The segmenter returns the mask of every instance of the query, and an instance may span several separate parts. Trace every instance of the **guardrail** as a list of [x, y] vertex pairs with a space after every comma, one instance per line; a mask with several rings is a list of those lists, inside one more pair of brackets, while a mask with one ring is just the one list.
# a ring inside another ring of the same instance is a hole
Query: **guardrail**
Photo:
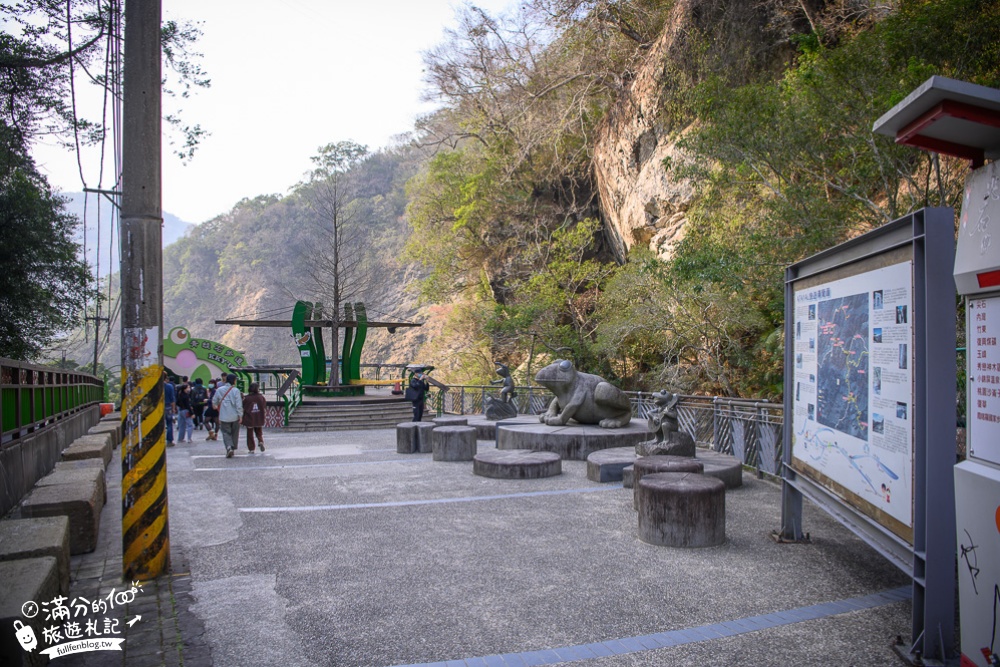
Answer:
[[[783, 405], [762, 400], [753, 400], [706, 396], [682, 395], [677, 407], [680, 427], [698, 442], [720, 452], [734, 455], [746, 465], [764, 473], [778, 475], [782, 456], [782, 443]], [[486, 397], [499, 398], [499, 386], [472, 385], [468, 386], [453, 386], [435, 399], [439, 412], [451, 414], [482, 414]], [[541, 414], [546, 410], [553, 396], [545, 387], [521, 387], [516, 388], [517, 396], [513, 399], [520, 414]], [[627, 392], [632, 403], [633, 418], [645, 420], [656, 407], [651, 392]]]
[[104, 382], [93, 375], [24, 363], [0, 357], [0, 446], [19, 439], [44, 427], [101, 402], [104, 395]]

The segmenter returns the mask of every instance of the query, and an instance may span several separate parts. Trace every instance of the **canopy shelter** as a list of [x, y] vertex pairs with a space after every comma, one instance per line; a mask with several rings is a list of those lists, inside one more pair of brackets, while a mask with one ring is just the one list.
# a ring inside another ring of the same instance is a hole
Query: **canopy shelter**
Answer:
[[[343, 316], [338, 318], [325, 317], [322, 304], [303, 301], [296, 301], [291, 320], [246, 320], [240, 319], [216, 320], [216, 324], [252, 327], [290, 327], [299, 350], [302, 364], [302, 383], [305, 394], [361, 395], [364, 391], [363, 384], [372, 384], [360, 379], [360, 357], [369, 327], [386, 328], [392, 334], [399, 328], [423, 326], [419, 323], [410, 322], [368, 321], [364, 303], [345, 303]], [[323, 328], [334, 330], [342, 327], [344, 331], [343, 346], [340, 358], [341, 369], [339, 385], [327, 386], [326, 354], [323, 338]]]

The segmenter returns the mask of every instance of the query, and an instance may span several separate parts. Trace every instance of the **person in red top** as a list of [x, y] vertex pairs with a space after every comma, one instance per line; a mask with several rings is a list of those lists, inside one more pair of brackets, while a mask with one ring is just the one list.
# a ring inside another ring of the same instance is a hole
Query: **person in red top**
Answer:
[[249, 392], [243, 399], [243, 415], [242, 422], [247, 428], [247, 447], [252, 454], [255, 450], [255, 434], [261, 453], [265, 451], [262, 431], [265, 421], [266, 398], [259, 391], [259, 383], [254, 382], [249, 385]]

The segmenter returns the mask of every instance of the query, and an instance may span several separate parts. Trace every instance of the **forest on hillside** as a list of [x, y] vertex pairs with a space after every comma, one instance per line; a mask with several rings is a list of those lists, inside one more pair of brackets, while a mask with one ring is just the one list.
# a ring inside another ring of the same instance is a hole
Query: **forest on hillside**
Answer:
[[[317, 171], [285, 195], [260, 195], [199, 226], [164, 251], [165, 328], [181, 325], [274, 364], [296, 360], [287, 330], [218, 327], [215, 319], [287, 317], [295, 299], [366, 302], [370, 315], [426, 322], [419, 330], [376, 337], [366, 348], [366, 363], [431, 362], [444, 382], [475, 385], [492, 379], [498, 361], [512, 367], [520, 384], [547, 359], [567, 358], [625, 388], [778, 398], [782, 390], [782, 279], [784, 266], [925, 206], [958, 206], [968, 164], [903, 147], [871, 132], [872, 123], [932, 74], [1000, 87], [1000, 3], [988, 0], [763, 0], [749, 4], [714, 0], [526, 0], [509, 15], [493, 16], [470, 5], [460, 10], [458, 27], [425, 56], [428, 95], [440, 108], [417, 123], [409, 142], [369, 153], [343, 140], [316, 155]], [[648, 243], [652, 232], [628, 236], [609, 222], [627, 200], [628, 182], [597, 182], [596, 161], [647, 162], [653, 154], [657, 177], [691, 192], [672, 210], [684, 229], [668, 246]], [[602, 138], [638, 121], [650, 128], [620, 157]], [[332, 215], [339, 216], [343, 271], [336, 291], [331, 283]]]

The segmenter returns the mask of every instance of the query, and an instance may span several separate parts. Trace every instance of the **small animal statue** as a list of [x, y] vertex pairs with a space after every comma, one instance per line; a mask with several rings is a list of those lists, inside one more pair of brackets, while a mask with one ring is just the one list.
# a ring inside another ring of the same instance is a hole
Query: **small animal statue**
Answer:
[[502, 384], [499, 400], [487, 395], [484, 400], [484, 415], [487, 420], [496, 421], [496, 420], [512, 418], [517, 416], [517, 405], [511, 400], [517, 396], [514, 390], [514, 382], [510, 375], [509, 369], [506, 365], [498, 363], [496, 371], [502, 378], [498, 380], [492, 380], [490, 384]]
[[679, 431], [678, 413], [676, 407], [680, 396], [666, 390], [662, 390], [653, 394], [653, 402], [658, 408], [649, 414], [648, 423], [649, 432], [653, 434], [655, 442], [659, 443], [670, 438], [670, 433]]
[[517, 396], [513, 379], [510, 375], [509, 367], [501, 363], [497, 363], [496, 373], [502, 377], [498, 380], [491, 380], [489, 384], [502, 384], [503, 386], [500, 392], [500, 398], [504, 403], [508, 403]]
[[571, 418], [582, 424], [597, 424], [604, 428], [619, 428], [627, 425], [631, 418], [631, 404], [628, 395], [599, 376], [577, 371], [572, 362], [567, 360], [558, 360], [539, 371], [534, 380], [556, 394], [546, 413], [540, 416], [540, 422], [553, 426], [566, 425]]

